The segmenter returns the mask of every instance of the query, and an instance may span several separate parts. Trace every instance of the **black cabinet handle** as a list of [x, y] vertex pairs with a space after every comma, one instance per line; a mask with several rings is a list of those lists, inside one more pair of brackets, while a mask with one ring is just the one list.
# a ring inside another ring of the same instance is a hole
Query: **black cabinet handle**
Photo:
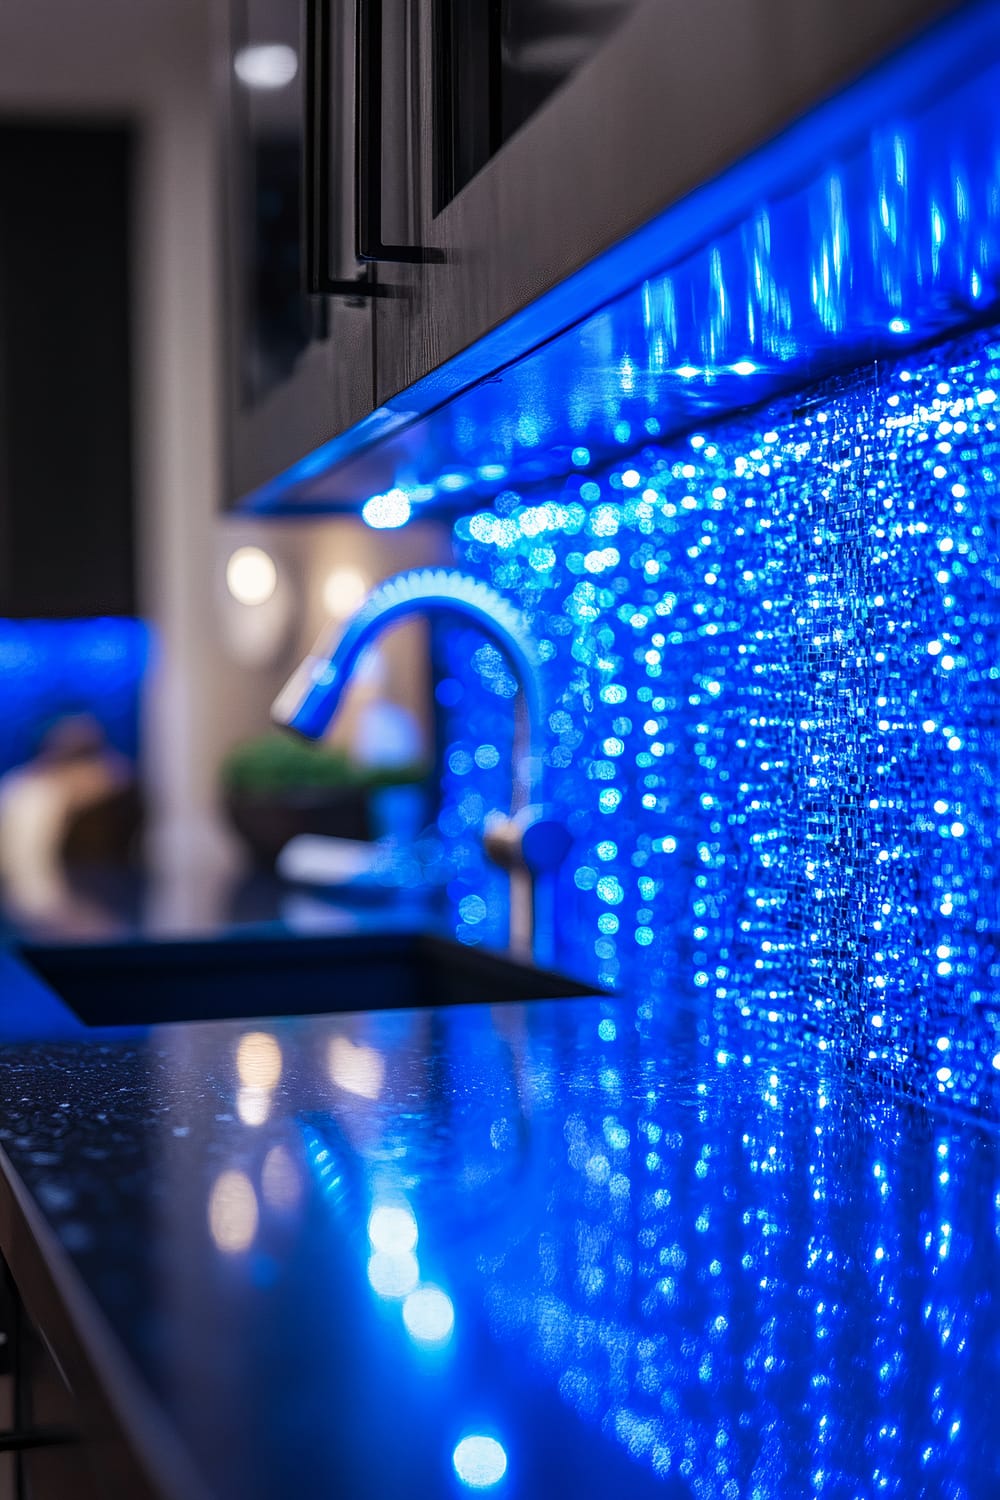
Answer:
[[304, 273], [306, 291], [311, 294], [368, 297], [387, 295], [391, 290], [368, 279], [367, 268], [353, 278], [335, 278], [330, 275], [331, 252], [330, 217], [332, 207], [330, 159], [331, 111], [331, 29], [330, 0], [305, 0], [305, 73], [303, 139]]
[[446, 258], [441, 250], [422, 246], [384, 243], [382, 234], [382, 0], [357, 0], [357, 184], [357, 207], [358, 259], [369, 262], [420, 263], [442, 262]]
[[0, 1431], [0, 1453], [18, 1453], [46, 1447], [74, 1444], [81, 1442], [81, 1435], [67, 1428], [17, 1428]]

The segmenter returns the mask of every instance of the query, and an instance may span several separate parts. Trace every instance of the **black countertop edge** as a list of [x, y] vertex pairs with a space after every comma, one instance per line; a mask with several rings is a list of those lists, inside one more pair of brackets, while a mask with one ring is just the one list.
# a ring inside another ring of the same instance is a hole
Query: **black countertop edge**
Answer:
[[213, 1500], [193, 1462], [156, 1405], [94, 1303], [84, 1283], [5, 1153], [0, 1147], [0, 1243], [11, 1274], [28, 1315], [43, 1334], [46, 1345], [72, 1391], [80, 1422], [79, 1439], [105, 1491], [139, 1500]]
[[[0, 1245], [21, 1299], [72, 1390], [82, 1425], [80, 1441], [89, 1451], [99, 1475], [115, 1492], [142, 1500], [211, 1500], [210, 1494], [110, 1330], [82, 1280], [5, 1151], [0, 1146]], [[95, 1031], [83, 1025], [62, 1000], [9, 951], [0, 952], [0, 989], [4, 993], [2, 1043], [15, 1046], [57, 1038], [78, 1040], [135, 1034], [136, 1028]]]

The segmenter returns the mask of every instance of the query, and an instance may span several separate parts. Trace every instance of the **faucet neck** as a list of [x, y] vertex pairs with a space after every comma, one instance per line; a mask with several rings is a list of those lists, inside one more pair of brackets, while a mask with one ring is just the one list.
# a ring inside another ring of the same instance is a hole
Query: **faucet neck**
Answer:
[[525, 750], [518, 759], [528, 759], [535, 770], [525, 793], [530, 801], [536, 792], [541, 758], [542, 708], [538, 675], [539, 659], [526, 619], [496, 590], [459, 572], [441, 569], [420, 569], [392, 578], [374, 589], [349, 622], [332, 651], [325, 642], [307, 658], [286, 685], [272, 706], [272, 717], [283, 726], [314, 740], [323, 736], [337, 710], [346, 687], [364, 650], [386, 629], [410, 616], [452, 614], [476, 624], [507, 656], [521, 685], [525, 710]]
[[[554, 876], [569, 844], [566, 829], [546, 815], [541, 805], [543, 711], [537, 651], [525, 618], [505, 598], [487, 585], [452, 570], [423, 569], [394, 577], [373, 591], [347, 625], [333, 649], [321, 646], [305, 660], [274, 703], [272, 714], [278, 723], [316, 740], [326, 732], [362, 654], [381, 632], [408, 617], [449, 614], [473, 623], [506, 655], [521, 685], [516, 701], [512, 756], [512, 794], [510, 816], [498, 815], [485, 839], [488, 852], [509, 871], [511, 879], [511, 936], [513, 944], [532, 948], [539, 959], [552, 955], [540, 951], [544, 940], [550, 947], [554, 921]], [[539, 904], [545, 907], [545, 920], [537, 922]]]

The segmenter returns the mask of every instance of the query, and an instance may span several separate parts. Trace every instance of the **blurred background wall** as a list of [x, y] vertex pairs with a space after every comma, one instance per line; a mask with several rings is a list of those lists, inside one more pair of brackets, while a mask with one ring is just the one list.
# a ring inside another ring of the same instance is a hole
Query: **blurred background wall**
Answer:
[[[220, 329], [221, 219], [213, 109], [210, 0], [6, 0], [0, 8], [0, 124], [40, 122], [83, 128], [106, 120], [131, 125], [131, 436], [136, 610], [151, 626], [150, 658], [141, 698], [141, 770], [146, 802], [145, 850], [151, 867], [161, 875], [183, 869], [186, 878], [167, 884], [165, 921], [203, 906], [217, 874], [238, 864], [241, 852], [220, 815], [219, 764], [229, 747], [265, 728], [270, 699], [331, 612], [344, 614], [363, 587], [397, 568], [444, 555], [447, 539], [431, 527], [378, 537], [353, 521], [263, 523], [220, 515], [220, 421], [223, 343]], [[378, 688], [425, 715], [421, 638], [417, 630], [386, 643]], [[277, 564], [277, 583], [267, 600], [240, 604], [227, 587], [227, 564], [236, 548], [263, 547]], [[51, 442], [63, 442], [68, 413], [57, 404], [51, 414]], [[73, 543], [53, 533], [48, 544], [55, 552]], [[74, 277], [72, 245], [66, 245], [66, 276]]]

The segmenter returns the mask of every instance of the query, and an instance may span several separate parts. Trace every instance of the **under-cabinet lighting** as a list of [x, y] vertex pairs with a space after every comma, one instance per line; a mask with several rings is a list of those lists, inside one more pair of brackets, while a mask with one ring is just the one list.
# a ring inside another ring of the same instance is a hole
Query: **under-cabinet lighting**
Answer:
[[410, 518], [411, 510], [410, 500], [402, 489], [393, 489], [385, 494], [372, 496], [362, 507], [362, 517], [366, 524], [375, 529], [395, 529], [405, 525]]

